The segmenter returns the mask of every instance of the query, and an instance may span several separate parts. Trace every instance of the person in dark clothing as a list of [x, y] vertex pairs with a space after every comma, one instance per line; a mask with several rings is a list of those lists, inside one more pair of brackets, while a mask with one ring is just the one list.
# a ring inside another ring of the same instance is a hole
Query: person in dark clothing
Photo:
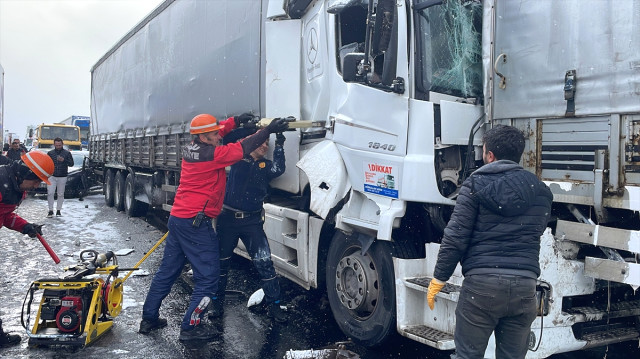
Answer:
[[0, 154], [0, 165], [6, 165], [11, 163], [13, 161], [9, 159], [9, 158], [4, 155]]
[[[26, 191], [37, 188], [42, 181], [48, 182], [48, 177], [52, 174], [54, 166], [52, 161], [45, 153], [37, 151], [33, 151], [22, 155], [21, 160], [17, 161], [13, 161], [9, 164], [0, 166], [0, 210], [0, 227], [5, 227], [28, 235], [32, 238], [35, 238], [37, 234], [42, 234], [41, 226], [33, 223], [29, 223], [14, 212], [26, 196]], [[0, 320], [0, 347], [5, 347], [19, 344], [21, 339], [19, 335], [13, 335], [4, 332], [2, 328], [2, 320]]]
[[433, 310], [436, 295], [443, 287], [452, 274], [459, 261], [464, 278], [456, 310], [456, 322], [454, 338], [458, 358], [483, 358], [491, 334], [495, 331], [496, 345], [496, 358], [524, 358], [527, 351], [527, 341], [531, 324], [536, 316], [536, 280], [540, 273], [539, 261], [540, 237], [546, 228], [550, 215], [553, 196], [549, 188], [534, 175], [518, 165], [525, 146], [525, 140], [521, 131], [511, 126], [495, 126], [483, 135], [483, 159], [485, 164], [463, 182], [452, 216], [445, 229], [434, 272], [434, 276], [428, 288], [427, 298], [429, 307]]
[[57, 188], [57, 197], [56, 216], [61, 216], [61, 211], [64, 200], [64, 195], [69, 167], [74, 165], [74, 161], [70, 152], [63, 148], [63, 140], [60, 138], [54, 138], [54, 149], [48, 152], [48, 154], [54, 162], [55, 166], [55, 170], [53, 175], [50, 179], [51, 184], [47, 186], [47, 194], [49, 211], [47, 215], [50, 219], [53, 215], [54, 198]]
[[242, 241], [262, 281], [262, 288], [265, 294], [265, 298], [263, 302], [267, 307], [267, 315], [281, 323], [286, 322], [287, 318], [280, 306], [280, 285], [272, 262], [270, 249], [264, 229], [263, 202], [267, 194], [270, 181], [285, 172], [285, 159], [283, 146], [286, 138], [282, 133], [277, 133], [272, 161], [264, 158], [268, 148], [268, 140], [240, 161], [231, 166], [228, 178], [224, 202], [217, 227], [220, 239], [220, 278], [218, 286], [218, 295], [212, 302], [212, 309], [208, 317], [214, 318], [222, 315], [231, 257], [239, 239]]
[[202, 114], [193, 118], [190, 125], [190, 133], [195, 136], [191, 143], [183, 147], [180, 182], [175, 197], [168, 223], [169, 231], [161, 264], [153, 279], [144, 303], [139, 332], [145, 334], [168, 325], [166, 319], [159, 317], [159, 310], [163, 300], [170, 292], [173, 284], [180, 274], [187, 260], [191, 265], [195, 284], [190, 303], [181, 324], [179, 339], [183, 341], [211, 339], [217, 335], [215, 328], [199, 324], [217, 290], [219, 271], [219, 242], [213, 223], [220, 213], [224, 196], [226, 178], [225, 167], [232, 165], [257, 148], [268, 138], [271, 133], [284, 131], [288, 126], [285, 120], [275, 121], [266, 128], [245, 139], [241, 142], [224, 145], [220, 144], [222, 137], [239, 125], [244, 124], [253, 117], [249, 114], [232, 117], [220, 123], [212, 115]]
[[7, 151], [7, 152], [6, 156], [10, 159], [14, 161], [19, 161], [24, 153], [26, 153], [26, 150], [20, 145], [20, 141], [18, 139], [14, 139], [12, 142], [11, 146]]

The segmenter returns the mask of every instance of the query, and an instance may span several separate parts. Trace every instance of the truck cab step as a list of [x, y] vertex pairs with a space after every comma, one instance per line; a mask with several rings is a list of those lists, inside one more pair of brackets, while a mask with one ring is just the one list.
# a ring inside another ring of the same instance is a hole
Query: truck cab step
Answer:
[[455, 349], [453, 334], [448, 333], [422, 325], [415, 325], [399, 329], [401, 333], [404, 336], [440, 350], [450, 350]]
[[[427, 292], [427, 289], [432, 278], [430, 277], [416, 277], [410, 278], [405, 279], [405, 280], [409, 287], [420, 291]], [[449, 294], [452, 293], [459, 292], [461, 288], [460, 286], [449, 283], [447, 282], [440, 292], [441, 293]]]
[[618, 343], [631, 340], [637, 340], [640, 336], [640, 334], [637, 329], [630, 327], [624, 327], [626, 328], [608, 329], [600, 331], [588, 333], [579, 338], [588, 342], [584, 348], [596, 347], [601, 346]]
[[627, 301], [611, 304], [608, 311], [606, 303], [593, 306], [572, 307], [566, 311], [571, 314], [584, 316], [585, 321], [595, 321], [610, 318], [615, 318], [640, 316], [640, 300], [636, 300], [632, 301]]

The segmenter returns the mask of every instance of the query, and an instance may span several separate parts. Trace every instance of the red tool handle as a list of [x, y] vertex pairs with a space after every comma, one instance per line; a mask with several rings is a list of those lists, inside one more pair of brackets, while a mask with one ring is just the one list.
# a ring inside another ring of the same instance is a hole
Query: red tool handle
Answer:
[[60, 260], [56, 254], [41, 235], [36, 233], [37, 237], [41, 243], [45, 248], [49, 254], [56, 264], [60, 263]]

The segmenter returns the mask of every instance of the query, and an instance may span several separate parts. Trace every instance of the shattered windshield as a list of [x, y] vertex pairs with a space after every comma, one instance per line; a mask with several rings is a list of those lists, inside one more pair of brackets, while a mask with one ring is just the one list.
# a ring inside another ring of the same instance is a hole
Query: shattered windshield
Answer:
[[426, 93], [430, 91], [466, 98], [482, 98], [482, 6], [481, 1], [445, 0], [442, 4], [427, 7], [419, 5], [428, 1], [418, 1], [416, 5], [417, 42], [417, 48], [419, 52], [416, 84], [418, 89]]

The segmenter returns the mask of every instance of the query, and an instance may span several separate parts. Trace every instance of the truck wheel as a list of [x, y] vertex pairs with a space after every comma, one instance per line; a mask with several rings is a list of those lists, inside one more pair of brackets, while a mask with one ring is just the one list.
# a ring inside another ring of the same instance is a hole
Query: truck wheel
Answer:
[[133, 217], [137, 217], [146, 215], [148, 204], [141, 201], [135, 200], [135, 189], [134, 176], [131, 172], [126, 176], [125, 185], [124, 209], [128, 216]]
[[114, 172], [111, 168], [106, 171], [104, 183], [104, 189], [105, 201], [107, 206], [112, 207], [114, 206], [114, 179], [115, 177]]
[[119, 171], [115, 174], [114, 197], [114, 206], [117, 211], [124, 211], [124, 202], [125, 180], [125, 171]]
[[382, 344], [395, 333], [396, 321], [396, 309], [395, 284], [392, 257], [392, 247], [390, 243], [383, 241], [375, 241], [366, 253], [362, 255], [362, 245], [356, 237], [346, 235], [339, 231], [334, 236], [327, 255], [326, 280], [328, 298], [335, 319], [342, 331], [356, 342], [365, 346], [377, 346]]

